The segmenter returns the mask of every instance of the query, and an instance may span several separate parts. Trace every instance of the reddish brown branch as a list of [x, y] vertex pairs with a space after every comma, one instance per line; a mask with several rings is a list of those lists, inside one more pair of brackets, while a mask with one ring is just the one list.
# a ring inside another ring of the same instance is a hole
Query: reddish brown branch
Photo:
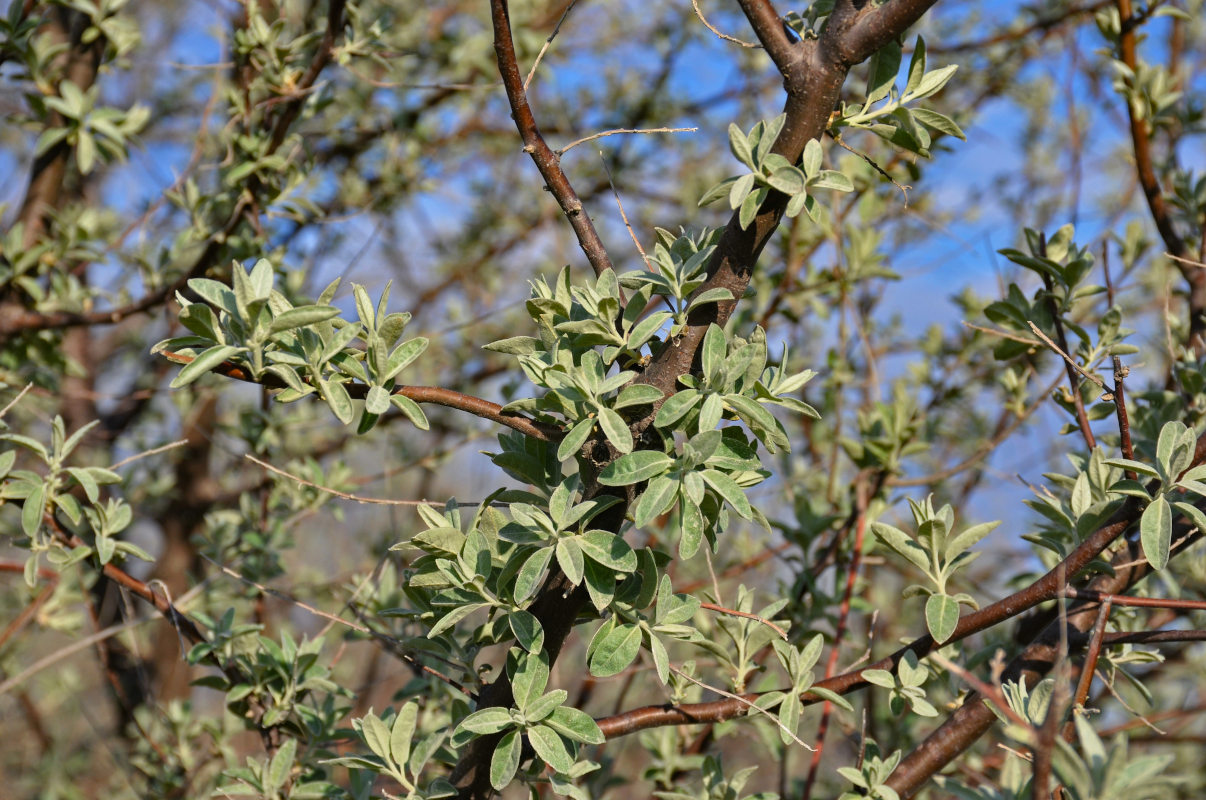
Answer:
[[[393, 393], [405, 396], [416, 402], [443, 406], [460, 410], [493, 421], [537, 439], [556, 442], [563, 434], [559, 427], [504, 410], [499, 404], [442, 387], [399, 385], [394, 388]], [[241, 366], [225, 360], [211, 371], [241, 381], [261, 385], [271, 389], [283, 389], [286, 385], [271, 375], [265, 375], [261, 380], [257, 380]], [[164, 351], [164, 356], [176, 363], [185, 364], [193, 362], [193, 357], [179, 353]], [[352, 384], [346, 387], [350, 396], [363, 399], [369, 388], [362, 384]]]
[[[1154, 166], [1148, 120], [1137, 112], [1133, 101], [1128, 97], [1126, 102], [1137, 176], [1154, 223], [1169, 253], [1178, 258], [1186, 257], [1188, 252], [1183, 239], [1177, 233]], [[1206, 272], [1174, 260], [1189, 285], [1190, 343], [1199, 354], [1206, 348], [1203, 337], [1206, 332]], [[1138, 65], [1135, 31], [1140, 20], [1135, 17], [1131, 0], [1115, 0], [1123, 26], [1118, 46], [1120, 59], [1130, 70], [1132, 75], [1137, 75]]]
[[517, 62], [510, 23], [508, 3], [504, 0], [491, 0], [491, 11], [494, 33], [494, 43], [499, 69], [514, 119], [524, 145], [523, 150], [530, 155], [546, 184], [569, 221], [577, 237], [580, 246], [597, 275], [612, 268], [612, 263], [590, 218], [560, 165], [560, 158], [547, 144], [541, 134], [527, 98], [523, 77]]
[[[1108, 621], [1112, 606], [1111, 602], [1107, 599], [1101, 603], [1092, 631], [1075, 694], [1073, 698], [1073, 707], [1083, 707], [1087, 701], [1093, 678], [1104, 641], [1105, 627]], [[1064, 727], [1063, 735], [1066, 741], [1073, 742], [1074, 726], [1070, 720]]]
[[[1062, 561], [1029, 586], [987, 606], [962, 616], [952, 636], [944, 644], [950, 644], [1015, 617], [1040, 604], [1060, 597], [1067, 588], [1063, 575], [1072, 579], [1121, 535], [1139, 518], [1142, 509], [1139, 503], [1129, 499], [1103, 527], [1094, 532]], [[648, 706], [597, 720], [600, 727], [609, 738], [667, 725], [719, 722], [745, 715], [749, 703], [757, 699], [758, 693], [748, 693], [742, 696], [743, 702], [731, 699], [677, 706]], [[905, 653], [912, 651], [921, 659], [935, 647], [935, 641], [927, 633], [889, 656], [855, 670], [818, 682], [816, 686], [845, 695], [868, 684], [861, 676], [866, 669], [895, 670]], [[1193, 463], [1197, 464], [1206, 459], [1206, 435], [1198, 438]], [[819, 702], [821, 698], [806, 693], [802, 698], [807, 703]], [[1135, 574], [1130, 568], [1119, 567], [1119, 574]]]
[[1103, 646], [1109, 646], [1124, 644], [1148, 644], [1171, 643], [1206, 641], [1206, 630], [1170, 630], [1168, 631], [1141, 631], [1108, 633], [1103, 636]]
[[[854, 526], [855, 536], [831, 651], [826, 664], [825, 679], [831, 678], [836, 670], [841, 649], [847, 627], [852, 598], [861, 562], [866, 528], [866, 512], [869, 499], [865, 471], [858, 479], [856, 485], [856, 508], [857, 518]], [[832, 710], [832, 702], [827, 700], [823, 704], [821, 718], [818, 724], [816, 739], [802, 793], [803, 800], [809, 800], [819, 768]]]
[[1206, 610], [1206, 601], [1182, 600], [1153, 597], [1138, 597], [1108, 593], [1086, 589], [1078, 589], [1069, 585], [1064, 592], [1064, 596], [1073, 599], [1080, 599], [1093, 602], [1128, 607], [1158, 608], [1186, 610]]

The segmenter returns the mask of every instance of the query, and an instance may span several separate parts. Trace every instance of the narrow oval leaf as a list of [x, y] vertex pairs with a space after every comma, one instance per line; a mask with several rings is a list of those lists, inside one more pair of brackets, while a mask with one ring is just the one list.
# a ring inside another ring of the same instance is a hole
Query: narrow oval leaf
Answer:
[[936, 642], [940, 644], [948, 640], [955, 630], [959, 619], [959, 604], [953, 597], [943, 594], [933, 594], [927, 600], [925, 610], [927, 627]]
[[600, 728], [592, 717], [579, 709], [567, 706], [560, 706], [553, 711], [550, 717], [546, 718], [543, 723], [560, 734], [572, 740], [587, 744], [597, 745], [605, 743], [606, 739]]
[[400, 765], [407, 763], [410, 753], [411, 743], [416, 726], [418, 707], [416, 702], [407, 702], [399, 710], [391, 728], [390, 741], [390, 749], [394, 762]]
[[544, 640], [544, 631], [538, 619], [528, 611], [521, 610], [511, 613], [508, 617], [508, 622], [512, 632], [521, 646], [530, 653], [539, 653], [543, 646]]
[[731, 478], [726, 474], [714, 469], [706, 469], [701, 474], [703, 478], [739, 515], [748, 520], [752, 518], [753, 514], [752, 509], [743, 489]]
[[561, 539], [556, 545], [556, 553], [559, 565], [571, 582], [576, 585], [582, 583], [584, 566], [582, 551], [574, 539]]
[[565, 461], [575, 456], [589, 437], [594, 427], [595, 420], [588, 418], [580, 421], [572, 427], [562, 440], [557, 451], [557, 457], [559, 461]]
[[608, 677], [620, 673], [634, 661], [639, 651], [642, 638], [640, 628], [632, 624], [623, 624], [612, 629], [595, 647], [590, 660], [590, 673], [597, 677]]
[[666, 472], [674, 464], [674, 460], [666, 453], [649, 450], [642, 450], [625, 454], [607, 466], [600, 474], [598, 480], [601, 484], [611, 486], [622, 486], [644, 481]]
[[322, 322], [339, 315], [340, 311], [337, 307], [312, 305], [289, 309], [276, 316], [269, 327], [269, 332], [273, 334]]
[[1142, 548], [1145, 556], [1154, 569], [1162, 570], [1168, 563], [1172, 531], [1172, 516], [1170, 504], [1161, 495], [1151, 502], [1142, 514], [1140, 526]]
[[692, 410], [702, 397], [699, 391], [692, 389], [685, 389], [670, 396], [658, 411], [654, 419], [654, 425], [660, 428], [670, 427]]
[[661, 476], [653, 480], [637, 502], [633, 512], [633, 521], [638, 527], [642, 527], [661, 514], [669, 510], [677, 496], [678, 482], [667, 477]]
[[512, 780], [519, 767], [522, 744], [520, 736], [518, 731], [510, 731], [500, 740], [492, 756], [490, 770], [490, 781], [493, 788], [499, 791], [503, 790]]
[[600, 409], [599, 422], [609, 442], [622, 453], [628, 453], [632, 451], [634, 443], [631, 432], [622, 417], [612, 408], [606, 407]]
[[598, 563], [620, 572], [633, 572], [637, 566], [636, 554], [622, 537], [602, 530], [590, 530], [575, 540], [585, 555]]
[[365, 409], [367, 413], [378, 415], [382, 414], [389, 410], [391, 404], [389, 392], [382, 386], [376, 385], [370, 387], [365, 398]]
[[246, 348], [229, 345], [217, 345], [204, 351], [187, 364], [170, 384], [170, 388], [180, 388], [191, 383], [237, 353], [246, 351]]
[[567, 749], [560, 735], [548, 726], [541, 724], [527, 729], [529, 741], [539, 757], [543, 760], [558, 773], [567, 773], [574, 765], [574, 760]]

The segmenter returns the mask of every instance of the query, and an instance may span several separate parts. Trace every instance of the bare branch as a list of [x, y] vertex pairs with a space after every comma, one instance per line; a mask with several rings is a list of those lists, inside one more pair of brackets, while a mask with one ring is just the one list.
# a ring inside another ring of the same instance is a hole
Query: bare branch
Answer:
[[738, 45], [745, 48], [756, 48], [761, 46], [758, 43], [745, 41], [741, 39], [723, 33], [709, 22], [704, 15], [699, 5], [698, 0], [692, 0], [692, 6], [697, 16], [705, 27], [721, 40], [727, 41]]
[[612, 263], [590, 218], [560, 165], [558, 155], [550, 149], [541, 134], [530, 106], [519, 69], [511, 31], [507, 0], [491, 0], [491, 6], [495, 48], [499, 69], [517, 127], [524, 144], [524, 149], [532, 158], [546, 184], [568, 219], [589, 262], [597, 275], [612, 268]]
[[604, 137], [620, 134], [643, 134], [689, 132], [698, 132], [698, 127], [661, 127], [646, 129], [624, 128], [608, 130], [575, 140], [554, 152], [557, 156], [563, 155], [574, 147]]

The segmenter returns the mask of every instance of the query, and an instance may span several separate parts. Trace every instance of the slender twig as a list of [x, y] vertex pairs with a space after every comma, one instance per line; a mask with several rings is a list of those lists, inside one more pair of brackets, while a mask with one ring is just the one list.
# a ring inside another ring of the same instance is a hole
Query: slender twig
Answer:
[[1197, 268], [1206, 268], [1206, 263], [1201, 262], [1178, 256], [1165, 251], [1164, 255], [1172, 260], [1185, 265]]
[[146, 457], [163, 453], [179, 447], [189, 445], [189, 439], [182, 439], [135, 454], [110, 465], [109, 469], [117, 469], [128, 464]]
[[725, 607], [709, 602], [701, 602], [701, 608], [725, 615], [750, 619], [762, 623], [776, 632], [785, 642], [788, 638], [785, 630], [771, 621], [755, 614]]
[[364, 634], [371, 633], [368, 628], [309, 605], [295, 598], [284, 592], [277, 590], [255, 581], [241, 574], [227, 565], [220, 563], [201, 553], [202, 558], [206, 560], [223, 573], [257, 589], [261, 592], [281, 599], [314, 615]]
[[908, 209], [908, 192], [913, 186], [900, 184], [895, 178], [866, 153], [855, 148], [848, 144], [841, 135], [827, 131], [831, 139], [842, 148], [857, 156], [874, 169], [883, 177], [892, 183], [902, 194], [904, 198], [903, 207]]
[[[650, 261], [633, 228], [628, 218], [619, 193], [615, 185], [611, 171], [603, 152], [600, 148], [599, 153], [601, 162], [607, 176], [622, 221], [643, 261], [649, 266]], [[622, 297], [621, 301], [626, 304], [626, 300]]]
[[620, 134], [650, 134], [663, 133], [694, 132], [698, 131], [698, 127], [661, 127], [644, 129], [634, 128], [611, 129], [597, 133], [575, 140], [554, 152], [557, 156], [562, 156], [571, 149], [579, 145], [605, 137]]
[[692, 5], [695, 12], [700, 21], [716, 36], [721, 39], [738, 45], [745, 48], [758, 48], [762, 46], [755, 42], [748, 42], [721, 32], [706, 19], [698, 3], [698, 0], [692, 0]]
[[1082, 599], [1094, 602], [1109, 603], [1116, 606], [1189, 610], [1206, 610], [1206, 601], [1188, 600], [1165, 598], [1139, 597], [1107, 593], [1068, 586], [1064, 591], [1064, 596], [1070, 599]]
[[[855, 536], [832, 645], [826, 665], [825, 678], [831, 678], [836, 670], [847, 626], [851, 602], [861, 560], [865, 536], [867, 507], [869, 502], [866, 470], [857, 477], [855, 488], [855, 506], [857, 517], [854, 527]], [[827, 699], [823, 704], [816, 737], [816, 748], [813, 752], [801, 795], [804, 800], [810, 800], [813, 787], [819, 768], [832, 711], [832, 702]]]
[[[371, 504], [393, 506], [415, 507], [428, 506], [445, 507], [445, 503], [426, 500], [402, 500], [370, 497], [344, 492], [312, 482], [257, 458], [250, 454], [244, 454], [244, 458], [269, 471], [287, 478], [300, 484], [337, 497], [363, 504]], [[469, 506], [481, 505], [480, 502], [457, 501], [462, 505]]]
[[577, 0], [571, 0], [550, 34], [546, 39], [541, 49], [538, 53], [534, 61], [530, 70], [523, 83], [523, 88], [526, 93], [541, 61], [554, 40], [560, 31], [561, 27], [576, 4]]
[[[1078, 364], [1069, 354], [1046, 335], [1033, 321], [1027, 320], [1028, 325], [1037, 336], [1051, 349], [1066, 361], [1070, 368], [1101, 388], [1105, 391], [1108, 391], [1105, 384], [1101, 378], [1088, 372]], [[1072, 376], [1073, 384], [1072, 388], [1074, 395], [1076, 391], [1075, 377]]]
[[747, 712], [754, 712], [761, 713], [776, 725], [798, 744], [808, 750], [815, 750], [779, 720], [777, 716], [747, 700], [744, 696], [728, 692], [718, 687], [712, 686], [677, 668], [670, 665], [669, 669], [677, 675], [699, 686], [743, 705]]
[[8, 412], [17, 405], [22, 398], [33, 388], [34, 384], [30, 382], [7, 404], [0, 411], [0, 419], [7, 415]]
[[144, 618], [113, 625], [86, 637], [74, 641], [60, 649], [48, 654], [30, 665], [25, 669], [0, 683], [0, 695], [4, 695], [39, 672], [75, 653], [88, 648], [95, 644], [125, 631], [146, 623], [151, 618]]
[[991, 684], [982, 680], [973, 673], [944, 656], [939, 652], [932, 652], [927, 658], [958, 677], [986, 699], [991, 701], [997, 709], [1014, 723], [1024, 728], [1033, 729], [1033, 725], [1010, 706], [1001, 689], [999, 684]]
[[[757, 554], [742, 562], [733, 565], [723, 570], [718, 577], [722, 579], [736, 576], [756, 567], [796, 545], [795, 541], [787, 540], [773, 547], [760, 550]], [[691, 594], [708, 584], [709, 579], [699, 579], [676, 587], [679, 592], [686, 594]]]
[[974, 324], [965, 320], [960, 323], [970, 329], [998, 337], [1025, 344], [1032, 346], [1037, 346], [1039, 342], [1005, 331], [991, 328]]

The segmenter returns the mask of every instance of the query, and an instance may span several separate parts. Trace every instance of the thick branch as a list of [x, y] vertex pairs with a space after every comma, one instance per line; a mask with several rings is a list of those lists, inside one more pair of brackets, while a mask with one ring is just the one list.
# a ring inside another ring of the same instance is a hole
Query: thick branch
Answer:
[[499, 69], [517, 127], [524, 144], [524, 149], [532, 158], [546, 184], [568, 219], [577, 237], [580, 246], [597, 275], [612, 268], [612, 263], [590, 218], [560, 165], [559, 156], [548, 146], [540, 132], [528, 101], [523, 78], [518, 65], [511, 30], [507, 0], [491, 0], [495, 48]]
[[[792, 162], [798, 162], [808, 141], [823, 136], [850, 67], [870, 55], [870, 50], [855, 61], [833, 55], [842, 51], [840, 30], [824, 30], [820, 40], [792, 44], [769, 3], [764, 0], [743, 0], [742, 6], [764, 45], [779, 66], [787, 93], [785, 123], [772, 150]], [[690, 312], [685, 332], [659, 350], [639, 380], [659, 388], [665, 396], [674, 392], [677, 379], [691, 370], [705, 333], [712, 323], [724, 324], [748, 285], [755, 262], [779, 224], [786, 207], [787, 196], [772, 192], [749, 227], [743, 229], [734, 213], [708, 265], [706, 279], [699, 292], [715, 288], [727, 288], [735, 300], [704, 304]], [[540, 139], [523, 93], [512, 44], [505, 0], [492, 0], [498, 61], [517, 122], [534, 157], [548, 150]], [[563, 576], [557, 575], [542, 591], [532, 610], [545, 630], [551, 661], [571, 628], [586, 596], [581, 586], [570, 591]], [[497, 735], [480, 737], [463, 754], [452, 776], [464, 800], [492, 795], [488, 774]], [[484, 690], [478, 708], [511, 704], [510, 684], [504, 675]], [[627, 502], [608, 509], [613, 518], [599, 526], [618, 530]], [[749, 706], [738, 697], [722, 701], [740, 708], [725, 719], [745, 713]], [[650, 424], [652, 415], [632, 425], [637, 434]], [[680, 715], [663, 724], [697, 721]], [[914, 16], [891, 35], [899, 35]]]
[[829, 25], [837, 25], [841, 34], [833, 39], [834, 53], [840, 53], [848, 65], [858, 64], [895, 39], [924, 15], [938, 0], [892, 0], [883, 5], [877, 6], [869, 2], [855, 2], [851, 0], [839, 0], [829, 20]]
[[786, 28], [779, 14], [774, 8], [770, 0], [739, 0], [740, 5], [763, 47], [771, 57], [779, 71], [785, 75], [790, 72], [802, 57], [802, 50], [798, 43], [789, 38]]

